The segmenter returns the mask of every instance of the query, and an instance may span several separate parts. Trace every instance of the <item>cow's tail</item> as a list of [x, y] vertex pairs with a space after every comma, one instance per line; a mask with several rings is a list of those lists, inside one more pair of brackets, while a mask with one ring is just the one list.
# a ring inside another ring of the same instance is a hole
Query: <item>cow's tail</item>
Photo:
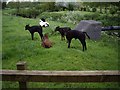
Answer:
[[89, 35], [85, 32], [82, 33], [86, 34], [86, 36], [90, 39]]

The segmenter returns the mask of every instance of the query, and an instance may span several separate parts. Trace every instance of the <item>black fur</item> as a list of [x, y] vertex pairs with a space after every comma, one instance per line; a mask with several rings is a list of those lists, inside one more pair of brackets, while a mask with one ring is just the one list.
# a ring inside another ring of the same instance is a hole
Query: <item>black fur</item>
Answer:
[[55, 31], [59, 31], [61, 35], [61, 40], [63, 40], [64, 39], [65, 41], [65, 37], [67, 33], [67, 32], [71, 30], [71, 28], [69, 27], [59, 27], [59, 26], [55, 28]]
[[45, 19], [43, 18], [40, 19], [44, 22], [45, 22]]
[[83, 47], [83, 51], [86, 50], [87, 50], [86, 43], [85, 38], [86, 40], [85, 33], [88, 37], [89, 39], [89, 37], [86, 32], [82, 32], [77, 30], [72, 30], [68, 32], [66, 36], [66, 38], [68, 42], [68, 48], [70, 48], [70, 44], [72, 39], [75, 38], [75, 39], [79, 39], [79, 40], [81, 43]]
[[28, 25], [26, 25], [25, 28], [25, 30], [29, 30], [30, 34], [31, 32], [32, 41], [34, 38], [34, 33], [37, 32], [38, 32], [41, 38], [41, 41], [43, 36], [42, 31], [42, 27], [40, 26], [31, 26], [31, 27]]

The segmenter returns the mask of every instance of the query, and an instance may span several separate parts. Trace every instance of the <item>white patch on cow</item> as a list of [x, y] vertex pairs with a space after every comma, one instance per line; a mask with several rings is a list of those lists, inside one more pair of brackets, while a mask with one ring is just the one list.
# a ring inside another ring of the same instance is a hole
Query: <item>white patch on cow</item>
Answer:
[[39, 25], [43, 27], [48, 27], [49, 25], [49, 23], [48, 22], [44, 22], [41, 20], [40, 19]]

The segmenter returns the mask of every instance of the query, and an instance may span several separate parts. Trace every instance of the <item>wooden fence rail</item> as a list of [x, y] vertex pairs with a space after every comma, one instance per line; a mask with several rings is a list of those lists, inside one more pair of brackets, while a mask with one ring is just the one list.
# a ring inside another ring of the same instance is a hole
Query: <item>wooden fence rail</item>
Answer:
[[110, 70], [102, 71], [33, 71], [25, 70], [26, 68], [26, 63], [22, 63], [24, 62], [20, 63], [17, 63], [17, 69], [19, 70], [0, 70], [0, 75], [2, 75], [2, 81], [18, 81], [20, 86], [20, 89], [23, 90], [23, 88], [27, 88], [27, 82], [120, 82], [120, 71], [116, 70], [112, 70], [108, 71]]
[[2, 80], [5, 81], [12, 81], [27, 82], [120, 82], [120, 73], [117, 71], [36, 71], [20, 70], [21, 71], [17, 70], [1, 70], [0, 73], [1, 76], [2, 74]]

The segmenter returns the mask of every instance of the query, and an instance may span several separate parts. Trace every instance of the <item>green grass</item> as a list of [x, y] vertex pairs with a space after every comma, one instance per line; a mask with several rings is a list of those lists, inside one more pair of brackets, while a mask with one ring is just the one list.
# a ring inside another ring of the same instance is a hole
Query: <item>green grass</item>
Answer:
[[[85, 70], [118, 70], [118, 38], [111, 36], [105, 35], [107, 34], [102, 33], [101, 39], [97, 41], [88, 40], [88, 38], [86, 41], [88, 50], [84, 52], [82, 51], [82, 47], [79, 41], [74, 39], [72, 40], [71, 47], [70, 49], [67, 48], [67, 44], [66, 41], [61, 41], [60, 38], [60, 34], [57, 32], [53, 34], [52, 33], [54, 30], [56, 26], [71, 26], [69, 27], [73, 28], [76, 26], [70, 23], [63, 23], [52, 21], [47, 21], [50, 23], [50, 27], [44, 28], [43, 29], [44, 34], [47, 33], [49, 34], [49, 38], [54, 44], [52, 48], [46, 49], [42, 47], [41, 46], [41, 41], [38, 34], [36, 32], [35, 34], [34, 41], [31, 40], [31, 37], [29, 32], [24, 30], [24, 26], [29, 23], [31, 25], [38, 25], [39, 19], [31, 19], [19, 17], [3, 15], [2, 38], [2, 69], [12, 69], [10, 70], [16, 69], [16, 63], [19, 61], [25, 61], [27, 62], [27, 66], [29, 70], [69, 70], [76, 70], [74, 71], [80, 70], [78, 71]], [[47, 88], [75, 88], [117, 88], [119, 87], [118, 83], [29, 83], [29, 87], [34, 88], [40, 87]], [[3, 88], [16, 88], [18, 87], [18, 83], [10, 82], [3, 82]]]
[[[2, 10], [0, 10], [0, 69], [2, 69]], [[2, 87], [2, 81], [0, 81], [0, 90]], [[1, 78], [0, 77], [0, 79], [1, 79]]]

